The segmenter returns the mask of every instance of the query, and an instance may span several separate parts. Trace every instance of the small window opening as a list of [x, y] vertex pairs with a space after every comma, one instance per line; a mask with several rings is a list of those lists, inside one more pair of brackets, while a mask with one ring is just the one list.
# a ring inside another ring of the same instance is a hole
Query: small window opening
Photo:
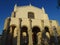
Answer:
[[30, 18], [34, 19], [34, 13], [32, 12], [28, 12], [28, 18]]

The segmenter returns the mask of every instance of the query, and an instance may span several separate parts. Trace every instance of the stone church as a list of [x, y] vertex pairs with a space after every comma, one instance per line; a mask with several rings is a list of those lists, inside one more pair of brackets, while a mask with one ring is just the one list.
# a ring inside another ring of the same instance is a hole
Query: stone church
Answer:
[[[19, 6], [15, 5], [14, 8], [14, 10], [12, 12], [11, 17], [7, 17], [5, 21], [4, 28], [3, 30], [1, 43], [3, 43], [0, 45], [49, 45], [51, 38], [51, 36], [54, 36], [56, 40], [55, 40], [55, 44], [59, 43], [58, 42], [57, 38], [58, 34], [57, 36], [58, 32], [57, 34], [58, 26], [59, 26], [57, 21], [55, 20], [49, 20], [48, 13], [47, 15], [43, 7], [42, 8], [38, 8], [34, 6], [30, 5], [24, 6]], [[53, 43], [54, 45], [54, 42], [52, 42]], [[51, 43], [50, 45], [52, 45]]]

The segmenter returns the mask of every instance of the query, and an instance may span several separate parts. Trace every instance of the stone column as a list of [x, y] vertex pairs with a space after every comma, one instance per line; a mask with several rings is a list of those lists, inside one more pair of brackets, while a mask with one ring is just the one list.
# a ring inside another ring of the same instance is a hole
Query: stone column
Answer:
[[12, 42], [13, 36], [12, 38], [13, 32], [12, 34], [13, 29], [12, 31], [12, 27], [11, 25], [9, 35], [9, 39], [8, 43], [10, 43], [8, 45], [12, 44], [10, 45], [12, 45], [13, 41]]
[[13, 37], [13, 45], [17, 45], [17, 27], [15, 27]]
[[8, 18], [5, 20], [4, 27], [4, 31], [6, 31], [7, 30], [10, 23], [10, 18]]
[[39, 32], [37, 33], [38, 39], [38, 45], [41, 45], [41, 39], [42, 37], [41, 32]]
[[20, 45], [20, 37], [21, 25], [21, 19], [19, 19], [19, 23], [20, 23], [18, 27], [17, 28], [17, 45]]
[[33, 45], [32, 34], [32, 22], [30, 18], [29, 21], [30, 25], [28, 30], [29, 38], [29, 45]]
[[10, 22], [11, 19], [9, 18], [8, 17], [5, 21], [4, 28], [2, 36], [2, 41], [1, 42], [2, 44], [0, 45], [6, 45], [7, 39], [7, 32], [9, 28]]
[[50, 33], [50, 36], [53, 36], [53, 32], [52, 25], [52, 21], [50, 21], [50, 31], [49, 29]]
[[8, 35], [7, 36], [7, 40], [6, 45], [12, 45], [12, 27], [10, 27], [10, 31]]

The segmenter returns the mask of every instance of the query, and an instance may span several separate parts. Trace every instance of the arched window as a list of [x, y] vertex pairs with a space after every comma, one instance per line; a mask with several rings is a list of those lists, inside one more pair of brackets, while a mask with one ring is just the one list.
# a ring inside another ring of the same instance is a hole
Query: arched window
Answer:
[[38, 26], [34, 26], [32, 29], [32, 32], [36, 32], [36, 33], [40, 32], [40, 28]]
[[[20, 45], [26, 45], [24, 44], [28, 45], [29, 39], [28, 33], [28, 29], [27, 26], [22, 26], [21, 28], [20, 39]], [[25, 43], [25, 41], [26, 41], [26, 42]]]
[[28, 18], [30, 18], [34, 19], [34, 13], [32, 12], [28, 12]]
[[56, 28], [57, 27], [53, 26], [53, 30], [56, 30]]
[[32, 34], [33, 41], [33, 45], [37, 45], [38, 41], [38, 38], [37, 33], [40, 32], [40, 28], [38, 26], [34, 26], [32, 29], [33, 35]]
[[27, 32], [28, 28], [26, 26], [22, 26], [21, 28], [21, 32]]
[[49, 29], [46, 25], [44, 29], [46, 31], [44, 32], [49, 32]]

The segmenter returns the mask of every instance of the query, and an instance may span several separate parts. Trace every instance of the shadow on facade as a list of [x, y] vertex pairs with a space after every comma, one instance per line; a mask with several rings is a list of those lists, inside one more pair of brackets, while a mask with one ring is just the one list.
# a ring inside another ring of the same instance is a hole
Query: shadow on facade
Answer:
[[2, 42], [1, 40], [2, 44], [3, 45], [17, 45], [17, 37], [14, 37], [14, 31], [16, 27], [17, 26], [11, 25], [13, 26], [8, 27], [8, 29], [3, 31]]
[[29, 39], [28, 32], [28, 28], [26, 26], [22, 26], [21, 29], [20, 40], [21, 44], [20, 42], [20, 45], [28, 45], [29, 41], [28, 37]]
[[50, 41], [50, 35], [49, 28], [46, 26], [45, 26], [43, 31], [42, 34], [41, 45], [49, 45]]
[[37, 45], [38, 41], [38, 38], [37, 33], [40, 32], [40, 28], [38, 26], [34, 26], [32, 29], [33, 34], [32, 37], [33, 41], [33, 45]]
[[[1, 45], [17, 45], [17, 36], [16, 37], [13, 37], [14, 34], [14, 30], [15, 30], [16, 26], [11, 26], [11, 27], [8, 27], [9, 29], [8, 30], [5, 30], [3, 31], [3, 34], [1, 39]], [[57, 44], [57, 42], [55, 42], [56, 39], [55, 38], [53, 35], [50, 35], [49, 28], [47, 27], [44, 28], [44, 31], [42, 33], [41, 45], [60, 45], [60, 36], [57, 37], [58, 40], [58, 44]], [[29, 36], [28, 36], [28, 27], [24, 26], [21, 27], [20, 39], [22, 39], [20, 40], [20, 45], [28, 45], [29, 42]], [[33, 45], [37, 45], [38, 42], [38, 37], [37, 37], [37, 34], [38, 32], [41, 32], [40, 28], [38, 26], [35, 26], [32, 28], [32, 32], [33, 34], [32, 33]], [[10, 33], [10, 28], [12, 29], [12, 32]], [[46, 33], [48, 33], [46, 34]], [[49, 36], [51, 36], [49, 37]], [[48, 35], [47, 35], [48, 34]]]
[[59, 38], [60, 38], [59, 36], [58, 36], [56, 27], [54, 25], [54, 30], [53, 28], [54, 32], [53, 35], [50, 36], [50, 45], [60, 45], [59, 41], [60, 42]]

